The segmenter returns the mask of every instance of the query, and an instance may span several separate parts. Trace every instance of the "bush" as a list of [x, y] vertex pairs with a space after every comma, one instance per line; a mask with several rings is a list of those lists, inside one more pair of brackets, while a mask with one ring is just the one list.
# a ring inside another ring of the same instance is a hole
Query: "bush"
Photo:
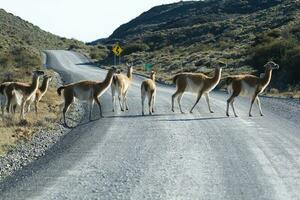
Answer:
[[7, 51], [0, 52], [0, 67], [3, 68], [17, 67], [18, 69], [19, 67], [30, 68], [39, 66], [42, 64], [39, 52], [32, 49], [20, 46], [15, 46], [17, 47], [13, 47]]
[[101, 60], [105, 58], [107, 55], [107, 50], [104, 46], [98, 45], [99, 46], [94, 46], [90, 48], [90, 52], [89, 54], [91, 59]]
[[148, 45], [144, 43], [130, 43], [132, 44], [128, 44], [124, 47], [124, 51], [123, 55], [127, 55], [137, 52], [146, 51], [150, 49]]
[[39, 53], [33, 52], [33, 50], [28, 49], [24, 47], [13, 47], [10, 52], [14, 60], [16, 68], [17, 67], [22, 67], [29, 68], [39, 66], [42, 64], [41, 61]]
[[280, 69], [275, 71], [274, 74], [271, 85], [278, 88], [283, 89], [287, 89], [288, 85], [295, 85], [299, 84], [300, 78], [300, 46], [299, 42], [295, 39], [290, 37], [286, 39], [278, 38], [270, 42], [263, 43], [254, 47], [250, 51], [253, 53], [249, 61], [250, 66], [251, 65], [260, 72], [264, 70], [262, 67], [268, 60], [272, 60], [280, 65]]

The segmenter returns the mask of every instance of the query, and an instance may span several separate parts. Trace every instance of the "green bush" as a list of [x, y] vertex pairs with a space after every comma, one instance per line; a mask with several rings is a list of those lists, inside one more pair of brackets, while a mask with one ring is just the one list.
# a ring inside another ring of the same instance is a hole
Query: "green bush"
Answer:
[[[299, 41], [291, 37], [284, 39], [280, 38], [274, 39], [270, 42], [266, 42], [258, 45], [249, 50], [253, 53], [249, 61], [250, 66], [251, 65], [260, 72], [264, 70], [262, 66], [269, 60], [273, 60], [280, 65], [280, 69], [275, 71], [274, 70], [274, 74], [271, 85], [278, 88], [283, 89], [287, 89], [288, 85], [295, 85], [299, 84], [300, 80], [300, 46]], [[264, 41], [270, 41], [269, 39]]]
[[4, 52], [0, 52], [0, 66], [1, 68], [14, 67], [21, 68], [19, 67], [26, 68], [31, 68], [40, 66], [42, 63], [39, 52], [34, 49], [24, 47], [20, 46], [15, 46]]
[[124, 51], [123, 55], [128, 55], [133, 53], [138, 52], [146, 51], [150, 49], [148, 45], [144, 43], [130, 43], [132, 44], [128, 44], [124, 47]]
[[105, 47], [101, 45], [96, 45], [98, 46], [92, 46], [90, 49], [90, 51], [89, 55], [91, 59], [101, 60], [105, 58], [107, 55], [107, 51], [106, 47]]

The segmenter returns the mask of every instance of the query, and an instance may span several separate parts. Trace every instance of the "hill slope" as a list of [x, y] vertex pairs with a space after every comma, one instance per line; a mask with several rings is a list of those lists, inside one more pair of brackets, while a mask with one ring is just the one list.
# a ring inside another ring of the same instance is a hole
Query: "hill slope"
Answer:
[[[90, 49], [85, 44], [79, 41], [62, 38], [42, 30], [38, 27], [12, 14], [8, 13], [2, 9], [0, 9], [0, 84], [4, 81], [18, 81], [26, 83], [31, 83], [31, 72], [38, 68], [42, 68], [41, 51], [45, 49], [63, 49], [73, 47], [85, 49]], [[4, 115], [0, 114], [0, 157], [4, 155], [14, 147], [21, 141], [31, 139], [33, 134], [41, 129], [45, 131], [57, 126], [58, 117], [57, 106], [62, 101], [57, 96], [56, 92], [57, 82], [53, 80], [45, 96], [39, 104], [39, 115], [37, 118], [34, 112], [26, 113], [26, 121], [19, 121], [19, 117], [12, 117], [5, 113]], [[53, 72], [43, 68], [46, 74], [54, 76]]]
[[[154, 7], [148, 11], [143, 13], [138, 17], [116, 29], [109, 38], [97, 41], [105, 44], [109, 44], [115, 41], [121, 41], [125, 47], [124, 56], [128, 60], [156, 63], [160, 68], [162, 73], [167, 72], [171, 72], [175, 73], [182, 70], [189, 71], [204, 71], [203, 66], [209, 66], [213, 61], [221, 59], [229, 63], [229, 67], [234, 68], [230, 73], [240, 73], [236, 68], [240, 68], [244, 71], [251, 71], [254, 69], [262, 70], [261, 67], [268, 59], [272, 59], [285, 66], [284, 59], [272, 51], [269, 55], [265, 55], [265, 52], [261, 52], [262, 48], [271, 44], [271, 42], [277, 41], [282, 51], [294, 50], [299, 48], [299, 37], [300, 17], [299, 12], [300, 6], [300, 2], [295, 0], [236, 1], [232, 0], [209, 0], [205, 1], [196, 1], [182, 2]], [[252, 59], [262, 55], [265, 56], [257, 62]], [[287, 45], [282, 43], [289, 40], [293, 47]], [[293, 81], [293, 84], [298, 83], [300, 79]], [[275, 85], [282, 89], [284, 85]], [[299, 56], [298, 52], [292, 56]], [[282, 68], [283, 72], [288, 70]]]
[[[0, 8], [0, 67], [17, 67], [15, 66], [31, 67], [40, 65], [40, 50], [47, 49], [57, 49], [68, 48], [73, 45], [84, 47], [85, 45], [84, 43], [74, 40], [63, 38], [42, 30], [38, 27], [12, 14], [8, 13], [4, 10]], [[19, 60], [23, 58], [23, 62]]]

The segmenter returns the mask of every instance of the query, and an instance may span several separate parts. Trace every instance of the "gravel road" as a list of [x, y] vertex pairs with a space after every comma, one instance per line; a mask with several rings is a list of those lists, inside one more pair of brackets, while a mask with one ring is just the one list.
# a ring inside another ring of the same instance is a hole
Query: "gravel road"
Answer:
[[[180, 114], [177, 107], [177, 114], [170, 111], [170, 97], [176, 88], [158, 84], [156, 112], [155, 116], [141, 116], [140, 95], [140, 84], [143, 78], [134, 76], [134, 81], [128, 95], [130, 112], [111, 112], [111, 98], [109, 90], [101, 99], [103, 106], [105, 118], [98, 120], [98, 111], [96, 105], [94, 112], [95, 121], [89, 122], [85, 120], [46, 153], [46, 155], [14, 175], [0, 186], [0, 199], [145, 199], [248, 199], [300, 199], [300, 103], [290, 100], [262, 98], [262, 104], [265, 116], [260, 118], [256, 107], [253, 111], [254, 117], [250, 118], [247, 116], [249, 104], [248, 100], [241, 98], [236, 101], [236, 107], [240, 118], [225, 117], [225, 107], [227, 94], [215, 91], [211, 95], [211, 101], [214, 114], [209, 113], [205, 102], [202, 98], [193, 114]], [[65, 51], [47, 51], [49, 65], [61, 74], [67, 83], [84, 79], [103, 80], [106, 71], [88, 65], [88, 60], [77, 53]], [[195, 96], [185, 95], [182, 103], [185, 110], [189, 109], [195, 101]]]

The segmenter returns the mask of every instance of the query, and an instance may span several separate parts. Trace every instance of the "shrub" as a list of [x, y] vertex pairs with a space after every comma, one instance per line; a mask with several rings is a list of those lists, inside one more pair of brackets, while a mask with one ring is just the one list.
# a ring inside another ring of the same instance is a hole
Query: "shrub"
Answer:
[[42, 64], [41, 61], [39, 53], [37, 53], [30, 49], [23, 47], [13, 47], [10, 52], [10, 53], [12, 56], [16, 67], [23, 67], [27, 68], [39, 66]]
[[285, 39], [277, 38], [270, 42], [263, 43], [254, 47], [250, 51], [253, 53], [248, 63], [260, 72], [264, 70], [262, 67], [268, 60], [272, 60], [280, 65], [280, 69], [275, 71], [271, 85], [275, 87], [283, 89], [287, 89], [288, 85], [295, 85], [299, 83], [300, 79], [300, 46], [299, 42], [295, 39], [291, 37]]
[[124, 47], [124, 51], [123, 55], [128, 55], [133, 53], [138, 52], [146, 51], [150, 49], [148, 45], [144, 43], [130, 43], [132, 44], [128, 44]]

